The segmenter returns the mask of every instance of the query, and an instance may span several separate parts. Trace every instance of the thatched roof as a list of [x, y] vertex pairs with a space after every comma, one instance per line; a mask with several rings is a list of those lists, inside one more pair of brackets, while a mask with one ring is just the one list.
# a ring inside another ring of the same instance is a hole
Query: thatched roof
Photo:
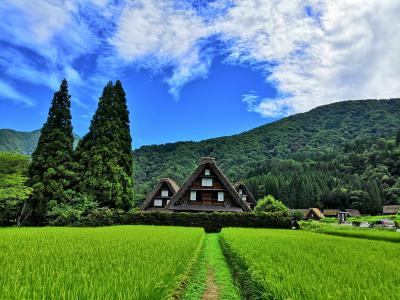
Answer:
[[289, 211], [292, 215], [293, 212], [299, 211], [303, 213], [303, 217], [307, 217], [306, 216], [309, 211], [309, 209], [289, 209]]
[[[218, 167], [216, 163], [214, 158], [204, 157], [201, 161], [199, 165], [187, 179], [179, 190], [171, 199], [170, 203], [165, 207], [168, 209], [177, 210], [182, 209], [180, 203], [185, 193], [189, 190], [193, 183], [196, 179], [206, 167], [211, 169], [213, 171], [220, 181], [225, 190], [235, 203], [245, 212], [250, 212], [251, 208], [243, 201], [233, 186]], [[214, 206], [215, 210], [221, 211], [225, 208], [221, 206]], [[185, 205], [185, 210], [187, 210], [190, 205]], [[199, 205], [199, 209], [203, 206]]]
[[355, 209], [347, 209], [344, 211], [348, 212], [350, 217], [356, 217], [361, 216], [361, 212], [360, 214], [359, 210]]
[[[141, 209], [144, 210], [148, 207], [151, 202], [160, 190], [165, 183], [168, 186], [174, 196], [179, 189], [179, 186], [172, 180], [169, 178], [162, 178], [148, 195], [145, 201], [141, 204]], [[163, 210], [166, 208], [155, 208], [155, 210]]]
[[205, 212], [209, 211], [211, 212], [215, 211], [224, 212], [240, 212], [244, 211], [240, 208], [236, 207], [230, 207], [211, 205], [187, 205], [183, 206], [174, 206], [173, 210], [178, 211], [205, 211]]
[[252, 205], [256, 206], [257, 202], [253, 196], [250, 191], [247, 187], [243, 182], [237, 182], [234, 186], [234, 187], [237, 192], [241, 189], [243, 190], [247, 197], [246, 200], [252, 204]]
[[385, 205], [387, 206], [383, 206], [383, 214], [398, 214], [396, 213], [400, 211], [400, 205]]
[[311, 208], [308, 210], [308, 214], [307, 212], [306, 217], [311, 216], [311, 213], [319, 219], [321, 219], [325, 217], [323, 213], [321, 212], [319, 208]]
[[338, 209], [325, 209], [324, 208], [323, 213], [325, 217], [330, 217], [335, 216], [335, 218], [340, 210]]

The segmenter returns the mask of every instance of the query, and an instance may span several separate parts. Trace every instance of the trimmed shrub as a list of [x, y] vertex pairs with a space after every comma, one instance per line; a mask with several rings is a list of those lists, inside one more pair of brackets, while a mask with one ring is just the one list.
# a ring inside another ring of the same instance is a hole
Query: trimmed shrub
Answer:
[[129, 212], [125, 217], [124, 224], [161, 225], [196, 227], [204, 227], [207, 232], [217, 232], [224, 227], [241, 227], [264, 228], [290, 228], [291, 224], [291, 217], [285, 212], [278, 212], [268, 213], [264, 212], [260, 213], [224, 213], [220, 212], [206, 213], [202, 212], [198, 213], [188, 213], [182, 212], [178, 213], [164, 212]]

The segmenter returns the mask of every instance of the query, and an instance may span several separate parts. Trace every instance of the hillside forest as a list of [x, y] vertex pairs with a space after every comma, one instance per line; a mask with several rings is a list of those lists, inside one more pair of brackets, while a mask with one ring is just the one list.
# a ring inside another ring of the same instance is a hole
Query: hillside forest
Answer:
[[[158, 179], [162, 177], [169, 177], [181, 185], [197, 164], [201, 156], [213, 156], [232, 183], [240, 180], [246, 183], [257, 200], [269, 194], [280, 200], [290, 208], [355, 208], [366, 214], [379, 214], [384, 204], [400, 204], [400, 134], [398, 129], [400, 125], [400, 103], [399, 99], [350, 101], [341, 102], [317, 108], [307, 113], [291, 116], [238, 135], [207, 140], [199, 142], [181, 142], [155, 146], [145, 146], [133, 151], [125, 93], [120, 82], [109, 83], [105, 86], [88, 132], [77, 144], [71, 124], [70, 99], [67, 83], [65, 79], [55, 94], [49, 112], [48, 119], [41, 130], [37, 146], [31, 157], [14, 153], [0, 152], [0, 215], [1, 225], [10, 225], [22, 222], [35, 225], [51, 224], [56, 225], [70, 224], [75, 220], [94, 214], [112, 214], [136, 209]], [[11, 148], [14, 143], [1, 140]], [[19, 148], [15, 152], [25, 152]]]

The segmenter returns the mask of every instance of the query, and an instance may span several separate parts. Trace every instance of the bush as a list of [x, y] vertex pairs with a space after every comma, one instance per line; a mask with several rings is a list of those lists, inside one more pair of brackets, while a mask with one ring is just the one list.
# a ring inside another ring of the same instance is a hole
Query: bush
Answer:
[[304, 215], [302, 211], [298, 210], [295, 210], [290, 212], [290, 217], [291, 215], [292, 219], [299, 221], [304, 219]]
[[260, 213], [224, 213], [220, 212], [206, 213], [202, 212], [198, 213], [188, 213], [182, 212], [178, 213], [164, 212], [129, 212], [125, 217], [124, 224], [161, 225], [197, 227], [204, 227], [206, 232], [217, 232], [224, 227], [241, 227], [264, 228], [290, 228], [291, 224], [290, 216], [286, 212]]
[[263, 198], [264, 199], [259, 200], [255, 208], [254, 209], [255, 212], [288, 212], [288, 208], [280, 201], [275, 199], [272, 195], [269, 195]]
[[79, 225], [82, 226], [93, 226], [91, 227], [104, 226], [119, 225], [123, 224], [124, 217], [125, 213], [122, 209], [114, 209], [106, 207], [102, 207], [100, 208], [96, 208], [91, 211], [87, 216], [81, 218]]

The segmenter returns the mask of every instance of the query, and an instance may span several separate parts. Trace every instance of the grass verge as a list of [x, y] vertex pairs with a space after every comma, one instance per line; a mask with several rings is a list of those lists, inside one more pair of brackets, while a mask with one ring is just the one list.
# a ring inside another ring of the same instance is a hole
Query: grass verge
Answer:
[[219, 245], [219, 234], [206, 234], [201, 255], [199, 260], [195, 267], [196, 271], [189, 281], [186, 289], [181, 299], [186, 300], [202, 299], [202, 298], [207, 287], [206, 284], [210, 269], [214, 276], [215, 282], [218, 288], [218, 299], [223, 300], [237, 300], [241, 299], [238, 289], [235, 287], [234, 282], [227, 263]]
[[305, 221], [300, 223], [303, 230], [318, 233], [332, 235], [345, 237], [360, 238], [372, 240], [386, 241], [389, 242], [400, 243], [400, 233], [391, 230], [383, 229], [360, 228], [351, 226], [345, 226], [336, 224], [332, 224], [322, 223], [315, 221]]

